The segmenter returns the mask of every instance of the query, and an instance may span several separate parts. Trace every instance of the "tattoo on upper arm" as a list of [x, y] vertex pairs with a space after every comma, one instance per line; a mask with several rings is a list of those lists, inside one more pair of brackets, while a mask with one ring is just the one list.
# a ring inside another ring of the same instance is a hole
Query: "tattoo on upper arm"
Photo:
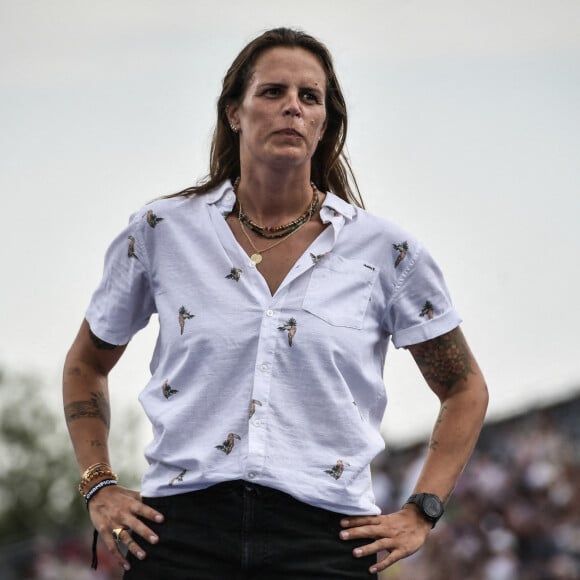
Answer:
[[466, 380], [469, 374], [474, 373], [471, 354], [462, 333], [458, 328], [441, 336], [417, 345], [413, 348], [413, 355], [423, 375], [428, 383], [449, 389], [460, 380]]
[[67, 423], [80, 419], [87, 418], [96, 418], [102, 420], [108, 429], [110, 425], [110, 408], [108, 400], [102, 392], [91, 392], [92, 398], [88, 401], [77, 401], [70, 403], [65, 406], [65, 416]]
[[101, 339], [94, 334], [89, 327], [89, 334], [92, 341], [96, 348], [102, 350], [111, 350], [117, 348], [118, 345], [111, 344]]

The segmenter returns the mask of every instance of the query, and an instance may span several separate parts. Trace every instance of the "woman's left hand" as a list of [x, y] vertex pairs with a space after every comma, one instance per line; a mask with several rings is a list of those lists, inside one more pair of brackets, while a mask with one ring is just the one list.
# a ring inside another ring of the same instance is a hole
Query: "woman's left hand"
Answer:
[[375, 574], [385, 569], [399, 560], [413, 554], [423, 546], [432, 527], [431, 523], [426, 520], [411, 506], [405, 506], [402, 510], [390, 514], [374, 516], [360, 516], [345, 518], [340, 522], [344, 529], [340, 533], [341, 540], [349, 540], [367, 538], [375, 540], [369, 544], [353, 549], [353, 555], [358, 558], [384, 552], [387, 554], [369, 569], [370, 573]]

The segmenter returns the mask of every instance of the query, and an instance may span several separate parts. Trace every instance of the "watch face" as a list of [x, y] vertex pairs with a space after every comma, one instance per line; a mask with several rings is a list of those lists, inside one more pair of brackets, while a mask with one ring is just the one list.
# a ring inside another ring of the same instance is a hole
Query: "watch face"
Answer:
[[441, 516], [443, 510], [440, 503], [437, 499], [433, 497], [428, 496], [423, 499], [423, 508], [426, 515], [433, 518], [437, 518]]

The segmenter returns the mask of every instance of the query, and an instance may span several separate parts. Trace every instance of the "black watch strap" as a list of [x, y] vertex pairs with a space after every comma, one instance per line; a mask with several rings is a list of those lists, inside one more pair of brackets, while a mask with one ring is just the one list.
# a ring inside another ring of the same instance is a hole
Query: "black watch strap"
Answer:
[[415, 504], [425, 519], [432, 523], [432, 527], [434, 527], [443, 514], [444, 510], [443, 502], [441, 500], [437, 495], [426, 493], [412, 494], [405, 503]]

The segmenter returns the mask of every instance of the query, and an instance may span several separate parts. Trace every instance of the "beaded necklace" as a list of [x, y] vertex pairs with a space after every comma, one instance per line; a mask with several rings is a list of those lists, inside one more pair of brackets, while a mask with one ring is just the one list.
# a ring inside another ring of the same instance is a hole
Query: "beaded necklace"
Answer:
[[[240, 222], [260, 236], [266, 239], [273, 239], [284, 238], [291, 233], [306, 223], [315, 215], [319, 208], [319, 198], [318, 191], [315, 185], [311, 181], [311, 186], [313, 190], [313, 197], [307, 209], [297, 218], [286, 224], [275, 226], [263, 226], [258, 224], [251, 220], [243, 210], [241, 202], [238, 197], [237, 203], [238, 207], [238, 217]], [[241, 179], [238, 177], [233, 185], [234, 192], [237, 196], [237, 188]]]

